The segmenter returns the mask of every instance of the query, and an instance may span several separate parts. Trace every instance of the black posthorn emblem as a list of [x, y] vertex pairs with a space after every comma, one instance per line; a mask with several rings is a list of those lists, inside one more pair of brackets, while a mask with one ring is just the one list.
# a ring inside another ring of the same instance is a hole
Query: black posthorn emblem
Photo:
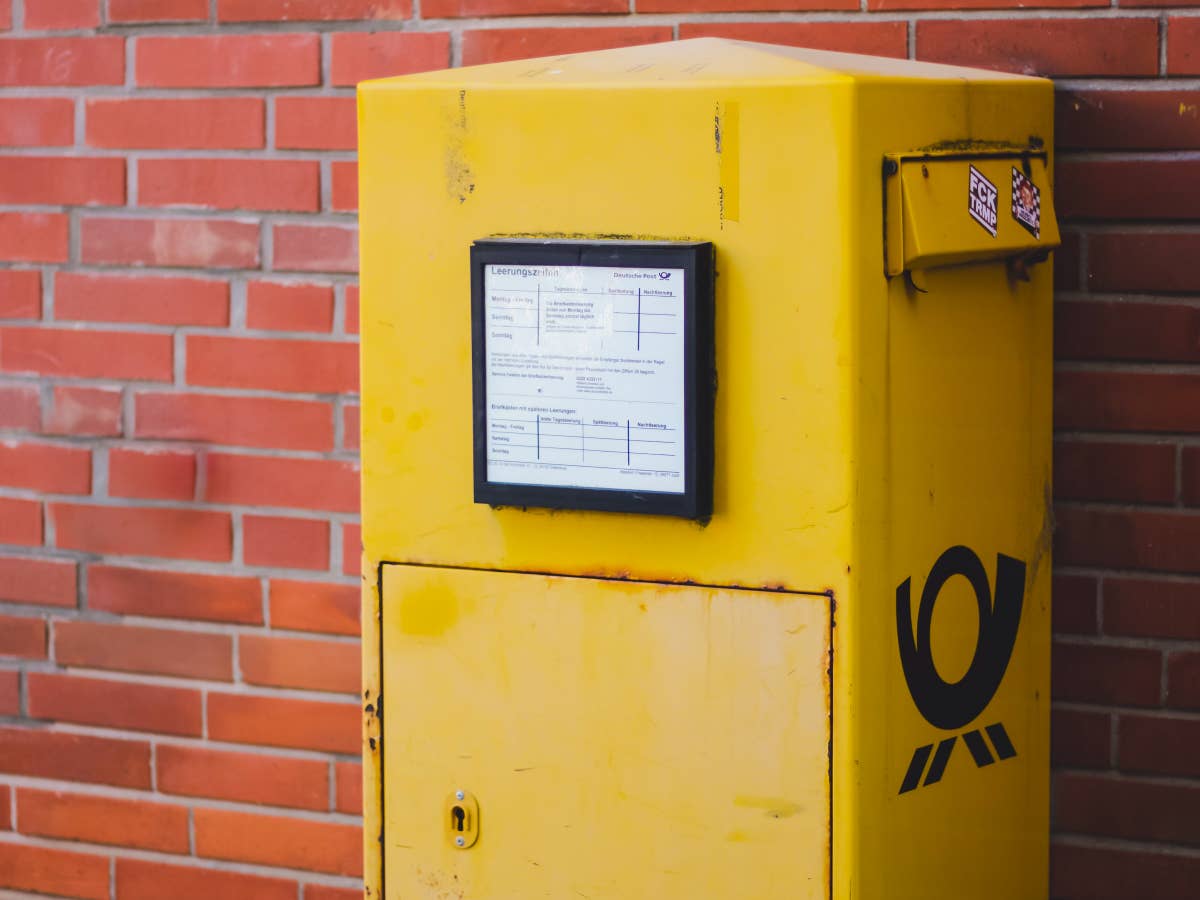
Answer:
[[[896, 617], [899, 651], [906, 683], [917, 709], [930, 724], [945, 731], [956, 731], [973, 722], [986, 708], [1001, 684], [1014, 647], [1023, 605], [1026, 563], [998, 553], [994, 597], [982, 562], [970, 548], [960, 545], [947, 549], [932, 566], [921, 594], [914, 635], [911, 600], [911, 579], [906, 579], [896, 589]], [[946, 582], [955, 575], [966, 578], [975, 594], [979, 616], [979, 627], [974, 654], [966, 673], [953, 684], [941, 678], [934, 664], [929, 636], [935, 603]], [[929, 744], [915, 748], [899, 793], [906, 793], [923, 784], [927, 786], [939, 782], [959, 737], [951, 735]], [[998, 722], [960, 735], [978, 768], [1018, 755], [1002, 723]]]

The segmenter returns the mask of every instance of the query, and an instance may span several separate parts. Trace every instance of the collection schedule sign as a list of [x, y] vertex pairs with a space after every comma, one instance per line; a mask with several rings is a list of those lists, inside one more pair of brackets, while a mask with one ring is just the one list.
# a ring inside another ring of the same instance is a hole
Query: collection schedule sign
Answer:
[[[653, 512], [702, 518], [711, 504], [711, 391], [711, 308], [711, 245], [660, 243], [491, 241], [475, 243], [472, 253], [476, 500], [493, 504]], [[698, 289], [707, 299], [697, 302]]]

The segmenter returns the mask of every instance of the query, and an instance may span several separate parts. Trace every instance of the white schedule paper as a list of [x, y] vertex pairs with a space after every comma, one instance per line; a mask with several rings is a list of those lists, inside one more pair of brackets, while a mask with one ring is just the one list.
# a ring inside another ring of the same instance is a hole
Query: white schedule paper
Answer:
[[493, 264], [485, 266], [484, 297], [487, 480], [498, 483], [684, 494], [684, 412], [685, 408], [684, 269]]

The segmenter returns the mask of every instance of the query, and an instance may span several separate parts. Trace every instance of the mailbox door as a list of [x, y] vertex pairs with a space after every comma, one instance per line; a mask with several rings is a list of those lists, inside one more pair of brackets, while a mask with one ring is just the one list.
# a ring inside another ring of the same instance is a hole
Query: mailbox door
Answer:
[[[529, 898], [775, 900], [830, 896], [830, 601], [826, 595], [746, 590], [387, 564], [382, 567], [384, 817], [385, 898]], [[456, 797], [468, 805], [465, 833]]]

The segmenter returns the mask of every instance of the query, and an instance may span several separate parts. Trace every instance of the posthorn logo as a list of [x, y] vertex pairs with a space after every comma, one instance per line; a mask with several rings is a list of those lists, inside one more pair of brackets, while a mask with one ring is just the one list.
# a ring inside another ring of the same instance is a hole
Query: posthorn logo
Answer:
[[[998, 553], [994, 593], [981, 560], [969, 547], [958, 545], [947, 549], [932, 566], [921, 593], [914, 635], [911, 599], [911, 579], [905, 579], [896, 590], [896, 617], [899, 652], [907, 687], [918, 711], [934, 728], [952, 732], [967, 727], [985, 710], [1001, 684], [1016, 641], [1024, 597], [1026, 563]], [[943, 680], [935, 667], [930, 642], [931, 621], [938, 597], [948, 581], [955, 576], [964, 576], [973, 590], [978, 607], [979, 625], [973, 657], [965, 674], [954, 683]], [[898, 793], [902, 794], [940, 781], [960, 735], [950, 734], [934, 742], [916, 747]], [[978, 768], [1018, 755], [1001, 721], [964, 732], [961, 737]]]

